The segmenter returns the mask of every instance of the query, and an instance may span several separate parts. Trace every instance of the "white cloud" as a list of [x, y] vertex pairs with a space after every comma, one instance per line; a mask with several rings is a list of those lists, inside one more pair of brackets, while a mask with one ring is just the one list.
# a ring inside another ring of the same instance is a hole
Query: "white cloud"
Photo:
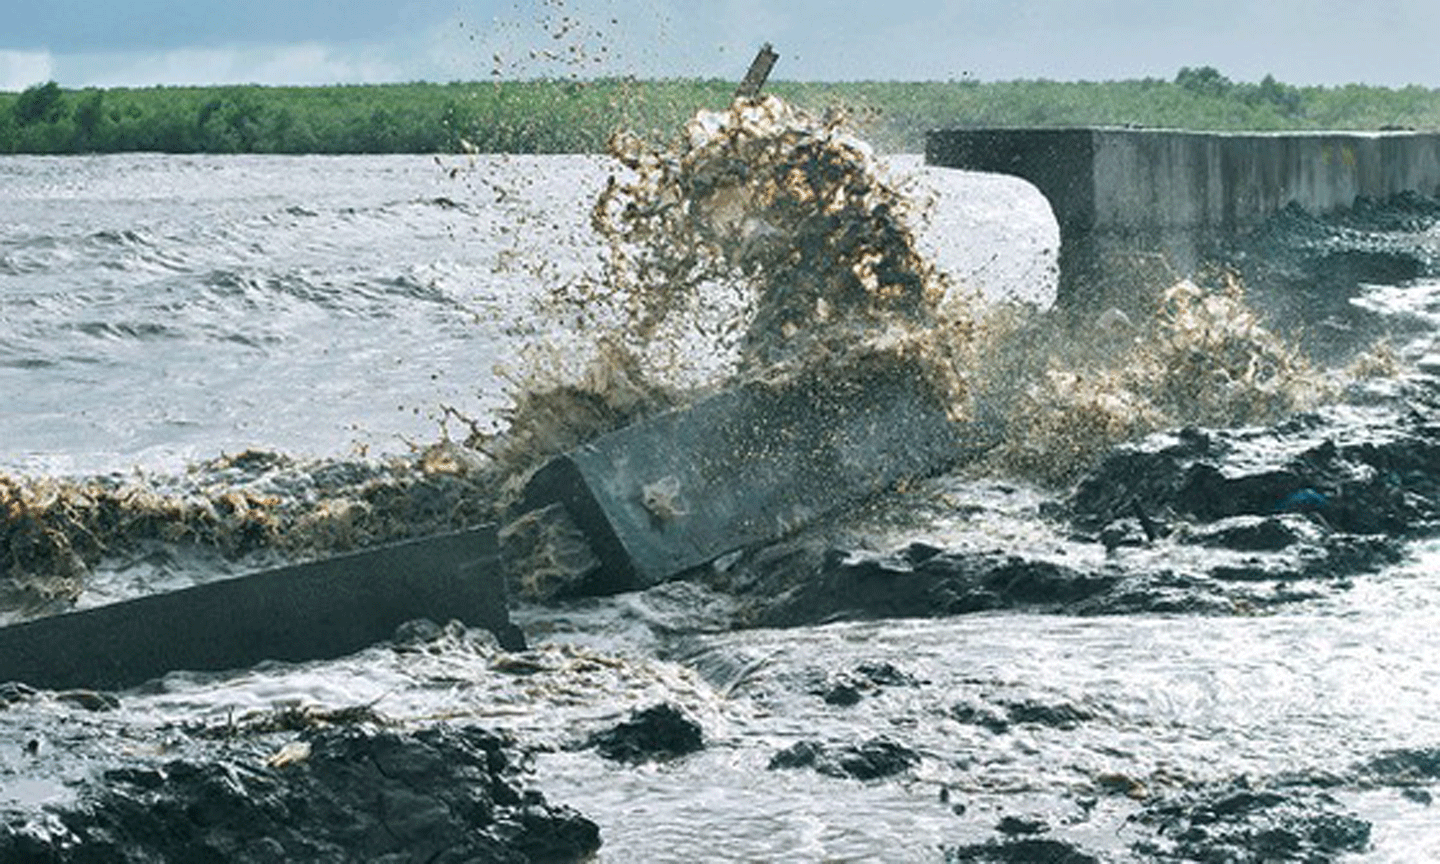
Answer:
[[[971, 74], [982, 80], [1046, 77], [1062, 80], [1173, 76], [1180, 66], [1213, 65], [1235, 80], [1253, 81], [1270, 72], [1286, 83], [1436, 84], [1432, 33], [1440, 8], [1433, 0], [1388, 0], [1370, 5], [1347, 0], [1279, 0], [1261, 5], [1245, 0], [1188, 0], [1159, 4], [1149, 0], [1039, 0], [1018, 4], [996, 0], [889, 0], [880, 4], [836, 4], [831, 0], [713, 0], [704, 4], [679, 0], [466, 0], [389, 4], [407, 10], [402, 17], [373, 14], [383, 0], [354, 0], [354, 15], [379, 24], [345, 29], [351, 41], [327, 41], [310, 16], [289, 28], [274, 14], [263, 29], [224, 29], [231, 44], [185, 43], [187, 28], [129, 14], [127, 27], [163, 30], [166, 39], [72, 40], [64, 51], [56, 41], [36, 41], [51, 50], [0, 50], [0, 89], [16, 90], [53, 77], [65, 87], [243, 83], [316, 85], [346, 83], [510, 79], [544, 76], [713, 76], [738, 81], [761, 42], [772, 42], [781, 55], [776, 79], [946, 79]], [[106, 45], [169, 45], [150, 50], [92, 47]]]
[[51, 56], [48, 51], [34, 51], [0, 50], [0, 91], [19, 91], [38, 83], [43, 83], [52, 78], [53, 65]]
[[61, 55], [53, 58], [58, 80], [68, 87], [140, 87], [156, 85], [216, 85], [229, 84], [316, 85], [408, 80], [423, 76], [416, 71], [408, 70], [393, 57], [393, 47], [385, 50], [359, 45], [338, 48], [313, 41], [286, 45], [176, 49], [157, 52], [92, 53]]
[[257, 83], [270, 84], [305, 84], [360, 83], [372, 81], [395, 81], [415, 76], [377, 50], [370, 50], [363, 47], [343, 50], [317, 43], [304, 43], [269, 50], [269, 56], [255, 58], [252, 69]]

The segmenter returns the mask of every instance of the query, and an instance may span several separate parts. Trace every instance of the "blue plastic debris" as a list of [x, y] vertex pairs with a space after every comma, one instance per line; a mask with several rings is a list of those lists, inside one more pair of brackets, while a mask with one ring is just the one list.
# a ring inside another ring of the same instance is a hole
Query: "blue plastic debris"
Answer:
[[1275, 512], [1288, 512], [1299, 513], [1320, 512], [1326, 510], [1330, 504], [1330, 499], [1322, 493], [1310, 487], [1305, 487], [1292, 492], [1280, 501], [1275, 507]]

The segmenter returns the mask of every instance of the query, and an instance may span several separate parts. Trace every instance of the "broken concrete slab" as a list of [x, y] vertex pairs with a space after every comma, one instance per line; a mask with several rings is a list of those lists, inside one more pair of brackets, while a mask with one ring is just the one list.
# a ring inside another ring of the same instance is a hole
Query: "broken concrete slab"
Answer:
[[398, 625], [413, 619], [456, 620], [491, 630], [506, 648], [523, 648], [523, 637], [509, 620], [494, 528], [485, 527], [396, 544], [304, 564], [294, 565], [0, 628], [0, 681], [22, 681], [35, 687], [112, 689], [131, 686], [176, 670], [224, 670], [249, 666], [264, 660], [299, 661], [340, 657], [391, 637]]
[[849, 363], [846, 368], [825, 367], [779, 383], [754, 381], [719, 393], [690, 406], [661, 414], [608, 434], [547, 463], [530, 480], [517, 512], [535, 511], [559, 502], [588, 539], [600, 566], [568, 593], [610, 593], [650, 586], [737, 549], [782, 536], [819, 517], [913, 477], [932, 474], [994, 441], [980, 441], [979, 427], [964, 429], [951, 420], [948, 406], [919, 360], [874, 354]]

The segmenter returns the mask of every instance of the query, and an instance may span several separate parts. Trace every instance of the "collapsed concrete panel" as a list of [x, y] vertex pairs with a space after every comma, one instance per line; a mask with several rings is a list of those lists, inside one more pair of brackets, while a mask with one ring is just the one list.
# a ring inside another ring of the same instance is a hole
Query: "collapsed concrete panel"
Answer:
[[521, 633], [510, 624], [494, 528], [478, 528], [261, 572], [0, 628], [0, 681], [20, 681], [41, 688], [123, 688], [178, 670], [224, 670], [249, 666], [264, 660], [299, 661], [340, 657], [391, 637], [399, 624], [422, 617], [442, 622], [454, 619], [493, 631], [506, 647], [523, 648]]
[[976, 428], [953, 423], [949, 407], [920, 361], [875, 354], [841, 369], [822, 367], [781, 382], [751, 381], [680, 409], [661, 414], [603, 436], [546, 464], [529, 482], [519, 511], [535, 512], [559, 503], [588, 539], [599, 565], [572, 593], [606, 593], [647, 587], [749, 545], [776, 539], [848, 503], [870, 496], [908, 478], [935, 473], [985, 444]]

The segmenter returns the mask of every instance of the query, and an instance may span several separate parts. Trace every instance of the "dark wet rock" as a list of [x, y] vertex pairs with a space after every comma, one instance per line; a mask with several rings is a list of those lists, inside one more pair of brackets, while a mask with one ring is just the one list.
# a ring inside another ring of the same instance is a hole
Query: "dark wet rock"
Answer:
[[1296, 336], [1310, 357], [1338, 362], [1373, 338], [1382, 327], [1373, 313], [1349, 301], [1359, 293], [1361, 284], [1397, 284], [1438, 273], [1435, 246], [1426, 233], [1436, 222], [1440, 199], [1406, 192], [1380, 201], [1357, 198], [1354, 207], [1325, 215], [1308, 214], [1293, 204], [1232, 245], [1228, 259], [1239, 269], [1252, 302], [1275, 322], [1296, 328]]
[[1356, 766], [1355, 774], [1361, 782], [1374, 785], [1387, 785], [1421, 783], [1440, 780], [1440, 748], [1410, 748], [1388, 751], [1377, 755]]
[[1383, 199], [1377, 199], [1370, 196], [1358, 196], [1351, 207], [1333, 214], [1328, 221], [1343, 227], [1374, 232], [1419, 233], [1433, 227], [1440, 219], [1440, 198], [1430, 196], [1411, 190], [1406, 190]]
[[[872, 551], [832, 552], [810, 572], [798, 568], [790, 578], [800, 583], [774, 597], [753, 599], [753, 623], [765, 626], [799, 626], [838, 620], [862, 620], [893, 617], [936, 617], [1004, 609], [1087, 615], [1153, 613], [1226, 614], [1281, 605], [1320, 596], [1317, 592], [1274, 586], [1318, 579], [1343, 588], [1346, 579], [1398, 560], [1404, 549], [1392, 537], [1343, 534], [1316, 527], [1317, 540], [1312, 542], [1306, 528], [1292, 521], [1309, 517], [1287, 516], [1267, 525], [1264, 518], [1238, 517], [1211, 530], [1205, 524], [1188, 525], [1151, 544], [1136, 535], [1135, 549], [1121, 549], [1102, 561], [1078, 557], [1075, 565], [1016, 554], [955, 549], [930, 556], [914, 565], [904, 551], [880, 554]], [[1282, 543], [1288, 535], [1297, 539], [1277, 551], [1227, 548], [1223, 543], [1233, 539], [1238, 547]]]
[[997, 822], [996, 830], [1003, 835], [1014, 837], [1036, 835], [1049, 831], [1049, 826], [1043, 819], [1036, 817], [1008, 815]]
[[1349, 813], [1329, 793], [1299, 788], [1254, 788], [1243, 780], [1168, 796], [1153, 801], [1132, 818], [1135, 823], [1154, 829], [1154, 835], [1131, 844], [1137, 854], [1159, 860], [1258, 862], [1277, 860], [1330, 861], [1343, 854], [1363, 851], [1369, 846], [1370, 824]]
[[[986, 539], [963, 536], [950, 548], [926, 540], [882, 551], [861, 547], [878, 532], [864, 529], [868, 517], [885, 526], [883, 507], [855, 516], [859, 530], [823, 526], [739, 557], [722, 572], [706, 575], [713, 587], [741, 598], [743, 625], [781, 626], [900, 617], [934, 617], [1011, 609], [1081, 615], [1162, 614], [1249, 614], [1325, 596], [1403, 558], [1406, 542], [1440, 532], [1440, 388], [1420, 379], [1395, 384], [1398, 391], [1366, 405], [1338, 404], [1263, 427], [1224, 429], [1186, 428], [1117, 447], [1067, 494], [1034, 502], [1024, 516], [1042, 542], [1002, 549], [985, 548]], [[930, 493], [905, 500], [910, 520], [931, 501], [962, 502], [934, 512], [937, 519], [954, 521], [970, 487], [938, 477]]]
[[810, 741], [801, 741], [778, 752], [772, 757], [767, 766], [770, 770], [809, 767], [815, 766], [825, 753], [825, 747], [818, 742]]
[[[1221, 430], [1187, 429], [1119, 447], [1077, 485], [1070, 499], [1071, 519], [1080, 536], [1088, 534], [1112, 551], [1135, 540], [1134, 509], [1162, 515], [1169, 528], [1171, 577], [1183, 596], [1220, 596], [1236, 607], [1252, 608], [1316, 596], [1304, 591], [1285, 590], [1267, 594], [1202, 584], [1204, 580], [1232, 583], [1292, 583], [1304, 580], [1342, 580], [1373, 571], [1402, 557], [1405, 539], [1434, 533], [1440, 522], [1440, 429], [1426, 418], [1422, 402], [1414, 400], [1405, 413], [1339, 407], [1326, 412], [1300, 415], [1268, 428]], [[1106, 602], [1089, 611], [1120, 612], [1127, 603]], [[1132, 577], [1104, 601], [1119, 600], [1121, 592], [1137, 587]], [[1133, 577], [1136, 563], [1116, 560]], [[1201, 549], [1217, 550], [1215, 555], [1200, 554]]]
[[917, 766], [920, 762], [920, 756], [909, 748], [883, 737], [878, 737], [854, 746], [828, 751], [816, 765], [816, 770], [832, 776], [845, 776], [860, 780], [870, 780], [891, 776]]
[[858, 703], [862, 699], [862, 694], [856, 685], [849, 682], [841, 681], [822, 693], [822, 699], [827, 704], [843, 707], [847, 707]]
[[1124, 547], [1141, 547], [1154, 541], [1145, 531], [1140, 520], [1131, 518], [1121, 518], [1108, 523], [1101, 529], [1099, 537], [1101, 543], [1109, 552]]
[[801, 741], [778, 752], [772, 757], [767, 766], [770, 770], [809, 767], [814, 767], [824, 756], [826, 751], [824, 745], [813, 741]]
[[1305, 516], [1295, 515], [1263, 516], [1248, 515], [1234, 517], [1198, 528], [1189, 535], [1188, 542], [1243, 551], [1280, 551], [1301, 543], [1316, 544], [1324, 540], [1324, 530]]
[[114, 694], [82, 688], [57, 691], [52, 694], [52, 698], [58, 702], [72, 705], [93, 712], [116, 710], [120, 705], [120, 701]]
[[906, 550], [890, 554], [855, 552], [831, 556], [826, 567], [813, 579], [806, 582], [768, 612], [765, 623], [774, 626], [853, 618], [913, 617], [956, 614], [1001, 608], [1058, 606], [1106, 592], [1117, 581], [1113, 576], [1076, 570], [1057, 563], [995, 552], [948, 551], [930, 555], [916, 564]]
[[767, 765], [770, 770], [808, 767], [828, 776], [870, 780], [892, 776], [919, 765], [921, 757], [912, 749], [882, 736], [874, 738], [857, 745], [829, 746], [813, 741], [801, 741], [775, 754]]
[[817, 683], [809, 688], [809, 692], [821, 697], [826, 704], [847, 707], [858, 703], [864, 696], [878, 692], [885, 687], [896, 686], [918, 687], [921, 682], [888, 662], [859, 664], [852, 672], [832, 677], [821, 677]]
[[948, 864], [1037, 864], [1101, 864], [1101, 859], [1087, 853], [1068, 843], [1057, 839], [1027, 837], [944, 849], [944, 861]]
[[26, 702], [36, 697], [40, 691], [22, 682], [14, 681], [0, 683], [0, 708], [5, 708], [15, 704]]
[[1088, 710], [1067, 703], [1049, 704], [1029, 701], [1009, 703], [1005, 705], [1007, 717], [1012, 724], [1032, 724], [1067, 730], [1075, 728], [1080, 723], [1094, 720], [1096, 715]]
[[1302, 580], [1337, 580], [1344, 585], [1351, 577], [1372, 572], [1403, 559], [1404, 551], [1403, 545], [1389, 537], [1332, 534], [1315, 543], [1297, 543], [1283, 554], [1246, 556], [1208, 567], [1208, 576], [1221, 581], [1257, 581], [1290, 582]]
[[40, 690], [21, 682], [6, 682], [0, 685], [0, 710], [14, 706], [46, 701], [77, 708], [92, 712], [104, 712], [118, 709], [121, 703], [119, 697], [112, 693], [81, 688], [64, 690]]
[[111, 768], [72, 805], [52, 807], [27, 819], [8, 818], [0, 830], [0, 859], [11, 863], [199, 861], [278, 862], [288, 861], [491, 862], [578, 861], [600, 846], [598, 826], [570, 808], [548, 804], [539, 792], [522, 789], [510, 740], [480, 728], [435, 727], [408, 734], [351, 726], [314, 729], [291, 743], [289, 758], [260, 759], [242, 749], [212, 761], [186, 759]]
[[867, 679], [876, 686], [906, 686], [911, 687], [918, 686], [923, 683], [907, 673], [887, 662], [861, 664], [856, 668], [856, 672]]
[[701, 726], [672, 705], [663, 703], [633, 713], [630, 718], [611, 728], [594, 734], [588, 739], [587, 746], [595, 746], [600, 754], [612, 760], [637, 763], [652, 760], [674, 758], [703, 749], [703, 738]]
[[[1199, 523], [1213, 523], [1236, 516], [1270, 517], [1282, 513], [1313, 513], [1332, 532], [1362, 535], [1404, 535], [1430, 532], [1440, 516], [1440, 431], [1416, 411], [1406, 415], [1338, 409], [1325, 413], [1303, 414], [1266, 429], [1207, 430], [1189, 429], [1117, 448], [1078, 485], [1071, 500], [1073, 519], [1082, 530], [1101, 531], [1107, 524], [1128, 517], [1136, 502], [1149, 513], [1169, 512]], [[1264, 527], [1232, 525], [1233, 539], [1257, 549], [1262, 544], [1306, 539], [1312, 532], [1287, 517]], [[1212, 533], [1205, 539], [1224, 539]]]
[[993, 706], [985, 704], [958, 703], [949, 709], [949, 716], [958, 722], [967, 724], [980, 726], [998, 734], [1008, 731], [1010, 723], [1008, 718], [1003, 711], [999, 711]]
[[1089, 710], [1067, 703], [1049, 703], [1033, 700], [998, 701], [992, 702], [963, 702], [953, 705], [949, 710], [949, 716], [959, 722], [981, 726], [997, 734], [1007, 732], [1012, 725], [1037, 725], [1064, 730], [1073, 729], [1081, 723], [1094, 720], [1096, 715]]

